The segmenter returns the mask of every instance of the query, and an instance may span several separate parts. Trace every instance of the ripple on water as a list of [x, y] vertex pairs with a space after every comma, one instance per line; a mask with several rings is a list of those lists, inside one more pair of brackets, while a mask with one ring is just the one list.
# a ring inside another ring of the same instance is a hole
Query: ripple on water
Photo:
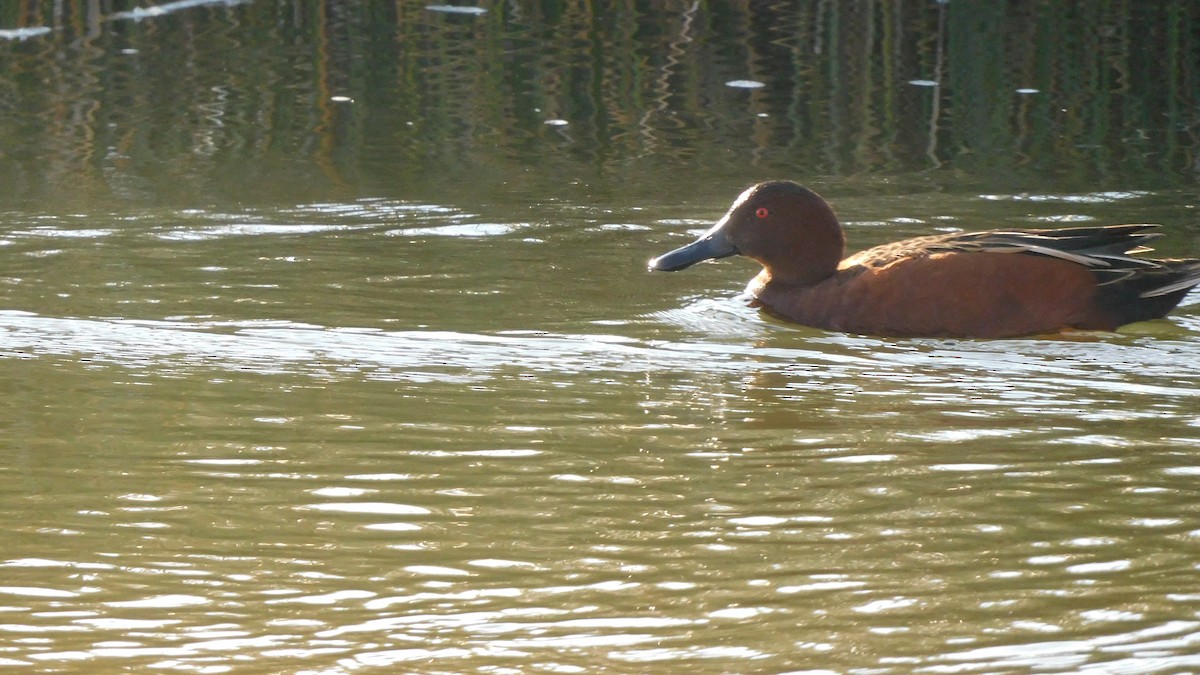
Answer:
[[[69, 563], [44, 552], [20, 552], [5, 564], [7, 604], [30, 608], [9, 624], [48, 641], [21, 658], [37, 664], [118, 658], [190, 669], [226, 652], [275, 664], [335, 659], [341, 664], [468, 670], [511, 657], [578, 668], [701, 665], [732, 671], [812, 665], [847, 671], [878, 655], [877, 668], [990, 670], [1144, 665], [1151, 650], [1171, 669], [1188, 670], [1200, 626], [1164, 617], [1196, 615], [1192, 546], [1200, 529], [1188, 499], [1195, 474], [1195, 339], [1109, 336], [1089, 341], [886, 341], [773, 326], [735, 307], [713, 321], [736, 324], [720, 336], [630, 322], [627, 335], [346, 329], [282, 321], [205, 323], [58, 318], [0, 311], [0, 350], [42, 363], [92, 362], [70, 385], [117, 380], [152, 382], [165, 407], [105, 394], [99, 413], [71, 410], [90, 453], [119, 452], [121, 471], [91, 471], [104, 488], [96, 503], [71, 503], [47, 522], [20, 523], [23, 537], [64, 537], [44, 525], [87, 533], [86, 556]], [[125, 425], [169, 419], [181, 432], [149, 449], [87, 434], [91, 423], [126, 407]], [[179, 395], [173, 384], [193, 374], [203, 395]], [[118, 475], [144, 460], [156, 480]], [[849, 644], [869, 644], [871, 654], [850, 656]], [[88, 640], [79, 651], [58, 630]]]
[[327, 511], [345, 513], [385, 515], [426, 515], [433, 513], [428, 509], [412, 505], [381, 502], [327, 502], [300, 506], [296, 508], [318, 511]]

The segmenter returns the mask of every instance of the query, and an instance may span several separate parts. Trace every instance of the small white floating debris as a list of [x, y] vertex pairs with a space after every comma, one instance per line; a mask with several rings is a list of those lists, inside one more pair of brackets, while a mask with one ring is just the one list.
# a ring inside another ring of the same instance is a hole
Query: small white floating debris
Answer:
[[938, 86], [940, 84], [936, 81], [932, 80], [920, 79], [915, 80], [910, 80], [908, 83], [915, 86], [934, 87]]
[[761, 88], [765, 86], [765, 83], [753, 80], [734, 80], [725, 82], [725, 85], [732, 88], [753, 89]]
[[107, 16], [107, 20], [129, 20], [140, 21], [146, 18], [154, 18], [164, 16], [174, 12], [180, 11], [206, 5], [223, 5], [229, 7], [241, 4], [246, 4], [254, 0], [175, 0], [160, 5], [112, 13]]
[[555, 118], [556, 119], [548, 119], [543, 123], [550, 126], [565, 126], [569, 124], [568, 120]]
[[1031, 88], [1019, 88], [1015, 89], [1016, 93], [1025, 95], [1032, 94], [1040, 93], [1039, 89]]
[[482, 15], [489, 11], [485, 8], [470, 6], [438, 5], [430, 5], [425, 8], [430, 11], [470, 15]]
[[350, 97], [339, 95], [336, 96], [333, 96], [329, 99], [333, 102], [346, 103], [344, 102], [352, 103], [355, 101]]
[[0, 40], [24, 40], [28, 38], [44, 35], [51, 32], [51, 27], [31, 27], [12, 29], [0, 29]]

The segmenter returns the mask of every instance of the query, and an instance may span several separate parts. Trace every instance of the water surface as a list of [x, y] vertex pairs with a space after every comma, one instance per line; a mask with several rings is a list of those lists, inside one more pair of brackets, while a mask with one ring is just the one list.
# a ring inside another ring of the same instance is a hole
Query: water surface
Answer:
[[[845, 3], [727, 14], [690, 4], [624, 8], [485, 6], [486, 12], [430, 10], [416, 3], [329, 3], [325, 14], [259, 2], [181, 2], [107, 7], [100, 17], [86, 3], [2, 18], [0, 80], [7, 125], [0, 175], [11, 188], [0, 196], [0, 455], [0, 664], [44, 672], [789, 672], [1181, 672], [1200, 668], [1200, 515], [1195, 484], [1200, 472], [1200, 296], [1162, 320], [1105, 332], [1008, 340], [883, 339], [818, 331], [769, 320], [738, 298], [755, 265], [739, 258], [651, 276], [645, 261], [704, 230], [748, 183], [767, 176], [802, 179], [835, 203], [854, 249], [935, 231], [1162, 221], [1161, 255], [1200, 253], [1195, 201], [1194, 82], [1173, 89], [1196, 64], [1195, 12], [1172, 4], [1165, 18], [1084, 7], [1054, 18], [1065, 39], [1042, 34], [1047, 16], [930, 3], [862, 12]], [[1005, 119], [971, 117], [977, 89], [1003, 93]], [[1031, 39], [994, 44], [972, 31], [991, 20]], [[1096, 46], [1101, 84], [1064, 68]], [[1137, 70], [1157, 44], [1168, 45], [1176, 70]], [[1104, 78], [1143, 72], [1123, 87]]]

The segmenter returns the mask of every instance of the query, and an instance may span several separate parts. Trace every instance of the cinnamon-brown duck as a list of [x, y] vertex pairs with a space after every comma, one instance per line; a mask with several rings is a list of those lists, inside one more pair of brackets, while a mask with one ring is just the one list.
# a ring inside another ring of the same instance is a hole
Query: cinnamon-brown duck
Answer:
[[746, 291], [766, 312], [785, 320], [821, 329], [886, 336], [1005, 337], [1053, 333], [1068, 329], [1112, 330], [1124, 324], [1163, 317], [1200, 281], [1200, 259], [1152, 259], [1137, 256], [1150, 250], [1143, 245], [1157, 235], [1156, 226], [1143, 224], [1037, 230], [1004, 230], [924, 236], [874, 247], [844, 259], [844, 233], [831, 207], [816, 193], [791, 181], [771, 181], [752, 186], [740, 195], [725, 216], [695, 242], [650, 260], [650, 270], [677, 271], [704, 260], [740, 254], [762, 263], [763, 269], [750, 283]]

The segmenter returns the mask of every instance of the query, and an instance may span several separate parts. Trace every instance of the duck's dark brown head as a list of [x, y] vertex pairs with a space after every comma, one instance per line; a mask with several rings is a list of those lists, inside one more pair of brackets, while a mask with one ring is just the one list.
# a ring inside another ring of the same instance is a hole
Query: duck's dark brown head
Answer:
[[770, 181], [755, 185], [740, 195], [723, 218], [694, 242], [649, 261], [649, 269], [655, 271], [678, 271], [701, 261], [738, 254], [759, 261], [777, 283], [813, 284], [833, 274], [844, 254], [844, 234], [831, 207], [816, 193], [792, 181]]

